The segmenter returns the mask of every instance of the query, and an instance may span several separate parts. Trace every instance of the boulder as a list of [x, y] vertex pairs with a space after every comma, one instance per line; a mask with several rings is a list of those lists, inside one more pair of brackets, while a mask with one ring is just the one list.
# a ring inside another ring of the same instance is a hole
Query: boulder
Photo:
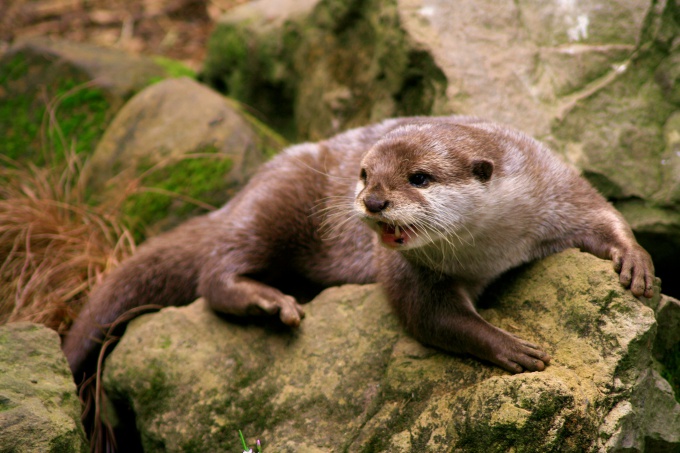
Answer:
[[470, 357], [448, 355], [420, 345], [404, 333], [388, 306], [378, 285], [346, 286], [326, 290], [307, 306], [307, 315], [299, 330], [289, 331], [271, 322], [242, 320], [230, 322], [212, 313], [202, 299], [184, 308], [170, 308], [134, 320], [106, 363], [103, 385], [114, 404], [136, 420], [144, 451], [194, 451], [238, 450], [238, 429], [242, 430], [251, 446], [260, 438], [264, 451], [289, 452], [372, 451], [377, 452], [600, 451], [605, 452], [680, 451], [680, 409], [667, 382], [652, 368], [652, 347], [656, 332], [654, 312], [621, 287], [610, 263], [572, 249], [509, 273], [488, 291], [481, 316], [514, 334], [544, 346], [554, 359], [544, 372], [513, 375]]
[[129, 190], [136, 192], [129, 197], [124, 206], [126, 213], [133, 218], [133, 224], [153, 225], [152, 232], [173, 226], [210, 206], [219, 207], [243, 184], [259, 165], [283, 147], [285, 141], [245, 112], [239, 104], [189, 78], [165, 79], [143, 90], [126, 103], [113, 120], [98, 145], [85, 171], [85, 177], [93, 192], [102, 192], [103, 197], [111, 197], [111, 191], [101, 191], [110, 183], [120, 193]]
[[70, 370], [60, 348], [60, 339], [56, 332], [43, 326], [23, 322], [0, 325], [0, 452], [49, 452], [60, 453], [89, 451], [80, 418], [81, 407]]
[[[224, 14], [211, 38], [202, 78], [269, 116], [272, 126], [296, 130], [300, 138], [322, 139], [340, 130], [389, 117], [417, 114], [472, 114], [513, 126], [547, 142], [574, 165], [631, 220], [643, 246], [650, 249], [669, 294], [680, 294], [672, 268], [680, 250], [680, 56], [680, 6], [674, 1], [600, 0], [587, 2], [399, 0], [308, 0], [292, 11], [275, 7], [279, 0], [251, 1]], [[279, 124], [282, 106], [287, 106], [295, 124]]]
[[69, 149], [90, 154], [115, 113], [130, 96], [151, 83], [174, 74], [178, 65], [169, 65], [165, 59], [162, 63], [147, 58], [130, 55], [121, 51], [84, 44], [37, 37], [19, 39], [0, 59], [0, 134], [3, 138], [3, 154], [10, 158], [30, 161], [41, 166], [48, 158], [51, 166], [63, 161], [63, 154]]

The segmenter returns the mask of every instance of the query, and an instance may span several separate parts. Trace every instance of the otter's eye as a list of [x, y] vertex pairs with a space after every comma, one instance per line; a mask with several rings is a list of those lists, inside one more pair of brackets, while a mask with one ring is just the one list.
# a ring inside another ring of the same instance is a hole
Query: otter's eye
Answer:
[[360, 174], [360, 179], [365, 183], [367, 179], [367, 175], [366, 170], [362, 168]]
[[430, 175], [423, 173], [416, 173], [409, 176], [409, 183], [413, 186], [419, 188], [423, 188], [428, 186], [432, 180], [432, 178]]

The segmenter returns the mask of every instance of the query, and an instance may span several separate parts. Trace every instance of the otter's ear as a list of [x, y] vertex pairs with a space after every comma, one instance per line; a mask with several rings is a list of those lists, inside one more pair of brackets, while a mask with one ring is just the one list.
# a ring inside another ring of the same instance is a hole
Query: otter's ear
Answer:
[[494, 167], [493, 161], [485, 159], [477, 159], [472, 162], [472, 172], [474, 176], [482, 182], [487, 182], [491, 177], [493, 173]]

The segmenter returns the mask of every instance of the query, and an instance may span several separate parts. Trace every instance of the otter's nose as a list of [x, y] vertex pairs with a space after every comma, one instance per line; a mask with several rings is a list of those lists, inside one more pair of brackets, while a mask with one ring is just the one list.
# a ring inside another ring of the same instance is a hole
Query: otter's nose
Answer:
[[378, 213], [382, 211], [388, 207], [389, 201], [381, 198], [374, 194], [371, 194], [363, 199], [364, 204], [369, 212], [374, 213]]

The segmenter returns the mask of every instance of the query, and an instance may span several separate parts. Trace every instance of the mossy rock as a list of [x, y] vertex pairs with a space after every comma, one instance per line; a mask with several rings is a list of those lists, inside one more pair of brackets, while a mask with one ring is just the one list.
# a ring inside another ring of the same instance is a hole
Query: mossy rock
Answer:
[[167, 79], [147, 88], [132, 98], [117, 114], [99, 143], [85, 171], [89, 189], [101, 200], [127, 194], [122, 210], [130, 223], [138, 232], [138, 238], [176, 225], [187, 218], [223, 204], [243, 185], [258, 166], [284, 146], [284, 140], [242, 110], [239, 104], [188, 78]]
[[324, 291], [306, 307], [307, 316], [297, 331], [284, 330], [274, 322], [229, 322], [210, 311], [203, 299], [183, 308], [170, 308], [134, 320], [105, 364], [104, 385], [116, 406], [132, 408], [145, 451], [237, 451], [239, 428], [251, 444], [261, 438], [265, 451], [288, 452], [487, 452], [677, 451], [680, 447], [680, 409], [667, 382], [652, 368], [652, 347], [656, 331], [654, 312], [621, 287], [610, 263], [572, 249], [513, 271], [489, 290], [481, 315], [498, 326], [546, 348], [554, 359], [544, 372], [511, 374], [470, 357], [448, 355], [420, 345], [403, 332], [378, 285], [345, 286]]
[[19, 452], [82, 453], [89, 451], [80, 418], [81, 406], [69, 367], [60, 347], [60, 340], [56, 332], [43, 326], [24, 322], [0, 325], [0, 452]]
[[211, 36], [202, 77], [209, 83], [262, 113], [268, 123], [289, 137], [320, 139], [347, 128], [394, 116], [425, 114], [432, 112], [434, 101], [443, 95], [446, 85], [444, 74], [400, 27], [396, 1], [317, 1], [306, 1], [290, 12], [276, 6], [276, 2], [255, 2], [241, 6], [223, 17]]
[[14, 160], [30, 161], [39, 166], [44, 164], [57, 165], [63, 162], [65, 150], [73, 150], [77, 153], [91, 153], [114, 115], [129, 97], [151, 83], [178, 74], [186, 74], [179, 64], [166, 59], [156, 60], [134, 56], [115, 50], [83, 44], [37, 38], [19, 40], [0, 60], [0, 133], [3, 137], [0, 153]]

